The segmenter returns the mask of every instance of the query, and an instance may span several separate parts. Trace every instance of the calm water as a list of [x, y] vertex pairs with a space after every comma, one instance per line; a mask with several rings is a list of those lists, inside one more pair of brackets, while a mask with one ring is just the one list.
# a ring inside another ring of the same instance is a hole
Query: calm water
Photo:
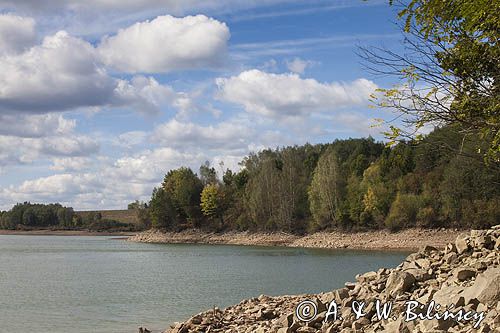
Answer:
[[233, 246], [136, 244], [104, 237], [23, 236], [0, 236], [0, 332], [76, 332], [137, 332], [138, 325], [157, 330], [165, 329], [170, 322], [184, 320], [191, 315], [214, 306], [224, 307], [238, 302], [242, 299], [265, 294], [272, 295], [305, 293], [325, 291], [341, 287], [346, 280], [353, 280], [355, 274], [384, 267], [395, 267], [407, 253], [318, 250]]

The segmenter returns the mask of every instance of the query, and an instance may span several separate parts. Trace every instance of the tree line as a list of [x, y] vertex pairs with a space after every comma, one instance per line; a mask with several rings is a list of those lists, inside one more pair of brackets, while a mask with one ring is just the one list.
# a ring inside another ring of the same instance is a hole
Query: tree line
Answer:
[[143, 229], [143, 226], [125, 223], [110, 219], [103, 218], [100, 212], [75, 213], [72, 207], [65, 207], [58, 203], [52, 204], [38, 204], [27, 202], [15, 204], [9, 211], [0, 211], [0, 229], [44, 229], [49, 228], [53, 229], [76, 230], [85, 229], [95, 231], [133, 231]]
[[484, 163], [481, 152], [476, 149], [480, 138], [471, 135], [464, 138], [456, 126], [446, 126], [435, 130], [422, 140], [402, 142], [390, 148], [372, 138], [337, 140], [332, 143], [286, 147], [252, 153], [243, 159], [240, 171], [234, 172], [228, 169], [219, 176], [215, 168], [206, 163], [200, 167], [198, 174], [186, 167], [169, 171], [160, 185], [154, 189], [149, 203], [140, 205], [140, 217], [146, 225], [167, 230], [178, 230], [189, 227], [202, 228], [215, 231], [235, 229], [242, 230], [280, 231], [302, 233], [331, 229], [358, 230], [388, 228], [393, 230], [411, 227], [427, 227], [480, 228], [495, 225], [500, 218], [500, 172], [498, 166]]
[[456, 124], [435, 129], [422, 140], [401, 142], [390, 147], [371, 138], [336, 140], [332, 143], [284, 147], [251, 153], [242, 160], [238, 172], [227, 169], [219, 172], [207, 162], [200, 167], [197, 174], [185, 166], [169, 171], [160, 185], [154, 189], [149, 202], [132, 202], [128, 208], [137, 212], [141, 224], [133, 226], [104, 218], [97, 212], [90, 214], [76, 214], [72, 208], [56, 204], [17, 203], [10, 211], [0, 212], [0, 229], [41, 228], [109, 230], [137, 230], [151, 227], [168, 230], [179, 230], [191, 227], [214, 231], [232, 230], [281, 231], [301, 234], [321, 230], [362, 230], [388, 228], [394, 230], [411, 227], [486, 228], [500, 221], [500, 170], [498, 164], [484, 163], [483, 154], [478, 144], [487, 148], [488, 143], [473, 135], [463, 136]]

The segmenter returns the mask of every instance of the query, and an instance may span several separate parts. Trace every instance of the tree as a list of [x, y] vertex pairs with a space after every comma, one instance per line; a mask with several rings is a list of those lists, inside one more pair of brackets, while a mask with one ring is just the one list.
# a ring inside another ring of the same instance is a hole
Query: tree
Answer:
[[175, 229], [178, 225], [177, 217], [177, 213], [171, 199], [166, 191], [162, 188], [156, 188], [153, 190], [152, 197], [150, 203], [149, 212], [151, 220], [151, 226], [154, 228], [171, 229]]
[[387, 136], [394, 140], [407, 136], [420, 136], [419, 131], [424, 126], [459, 124], [462, 135], [479, 134], [483, 140], [488, 141], [488, 148], [483, 153], [488, 160], [500, 162], [500, 49], [497, 44], [500, 34], [500, 21], [498, 17], [500, 2], [485, 0], [412, 0], [403, 4], [399, 14], [401, 21], [401, 28], [405, 35], [404, 43], [405, 51], [400, 53], [390, 50], [378, 48], [361, 48], [360, 53], [368, 69], [378, 74], [389, 75], [397, 78], [399, 82], [393, 89], [380, 89], [381, 95], [373, 95], [376, 106], [393, 109], [402, 117], [404, 126], [392, 124]]
[[182, 167], [178, 169], [169, 171], [165, 177], [162, 186], [166, 194], [171, 201], [177, 213], [177, 218], [181, 221], [186, 221], [195, 226], [197, 225], [201, 216], [200, 205], [200, 195], [203, 188], [201, 181], [195, 173], [189, 168]]
[[201, 194], [201, 200], [200, 207], [201, 205], [201, 210], [205, 216], [211, 219], [216, 220], [220, 220], [221, 227], [224, 224], [223, 219], [223, 214], [226, 208], [226, 201], [225, 194], [220, 185], [210, 184], [205, 186]]
[[211, 184], [217, 184], [218, 182], [217, 173], [214, 167], [210, 167], [210, 165], [209, 161], [207, 161], [202, 165], [200, 166], [199, 171], [201, 183], [205, 186]]
[[147, 204], [144, 202], [137, 200], [136, 200], [133, 202], [128, 204], [127, 209], [130, 210], [138, 210], [142, 209], [147, 208]]
[[312, 229], [318, 229], [330, 226], [339, 225], [339, 217], [337, 213], [344, 198], [344, 194], [345, 180], [342, 175], [340, 168], [340, 163], [336, 153], [330, 148], [321, 156], [314, 171], [312, 181], [309, 190], [309, 201], [314, 223]]

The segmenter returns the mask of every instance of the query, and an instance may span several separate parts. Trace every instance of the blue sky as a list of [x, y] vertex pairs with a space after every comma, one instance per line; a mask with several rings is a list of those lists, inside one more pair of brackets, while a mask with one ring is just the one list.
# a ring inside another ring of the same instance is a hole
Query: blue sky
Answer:
[[0, 209], [7, 209], [18, 201], [59, 202], [80, 209], [107, 209], [122, 208], [135, 199], [147, 200], [168, 170], [184, 165], [197, 169], [206, 159], [218, 168], [221, 161], [229, 168], [238, 169], [238, 161], [251, 151], [286, 145], [325, 142], [339, 138], [373, 136], [381, 140], [380, 128], [372, 128], [374, 118], [390, 118], [389, 114], [369, 108], [368, 95], [378, 87], [388, 87], [394, 82], [372, 76], [364, 70], [356, 53], [357, 46], [383, 46], [399, 49], [401, 36], [395, 24], [396, 10], [388, 6], [388, 1], [358, 1], [334, 0], [326, 1], [260, 0], [248, 1], [112, 0], [68, 1], [48, 0], [0, 1], [0, 182]]

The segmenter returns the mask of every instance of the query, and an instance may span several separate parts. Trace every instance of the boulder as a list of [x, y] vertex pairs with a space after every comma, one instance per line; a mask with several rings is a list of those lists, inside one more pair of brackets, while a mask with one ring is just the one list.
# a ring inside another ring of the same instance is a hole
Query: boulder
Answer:
[[454, 304], [456, 307], [465, 305], [464, 297], [461, 295], [464, 289], [463, 287], [451, 285], [449, 286], [443, 287], [436, 291], [432, 297], [432, 298], [436, 303], [441, 305], [442, 307], [447, 306]]
[[468, 268], [464, 267], [460, 267], [462, 268], [459, 268], [454, 271], [454, 275], [458, 280], [459, 281], [464, 281], [473, 277], [476, 275], [476, 271], [473, 269]]
[[437, 252], [438, 250], [438, 249], [434, 247], [429, 245], [426, 245], [422, 247], [419, 251], [419, 252], [427, 254], [433, 252]]
[[463, 295], [465, 299], [466, 304], [468, 304], [470, 300], [477, 299], [479, 302], [493, 306], [497, 304], [500, 300], [500, 267], [492, 267], [483, 272], [484, 273], [478, 275], [473, 285], [469, 287], [464, 290]]
[[455, 245], [458, 254], [461, 254], [465, 252], [469, 249], [469, 244], [468, 240], [469, 240], [467, 236], [458, 236], [456, 240]]
[[395, 271], [390, 274], [388, 279], [386, 283], [386, 292], [390, 295], [396, 296], [405, 292], [408, 291], [415, 282], [415, 277], [411, 274], [407, 272], [401, 271]]
[[415, 280], [419, 282], [425, 281], [431, 278], [431, 276], [428, 272], [428, 270], [415, 268], [409, 268], [411, 269], [407, 269], [404, 271], [414, 276]]

